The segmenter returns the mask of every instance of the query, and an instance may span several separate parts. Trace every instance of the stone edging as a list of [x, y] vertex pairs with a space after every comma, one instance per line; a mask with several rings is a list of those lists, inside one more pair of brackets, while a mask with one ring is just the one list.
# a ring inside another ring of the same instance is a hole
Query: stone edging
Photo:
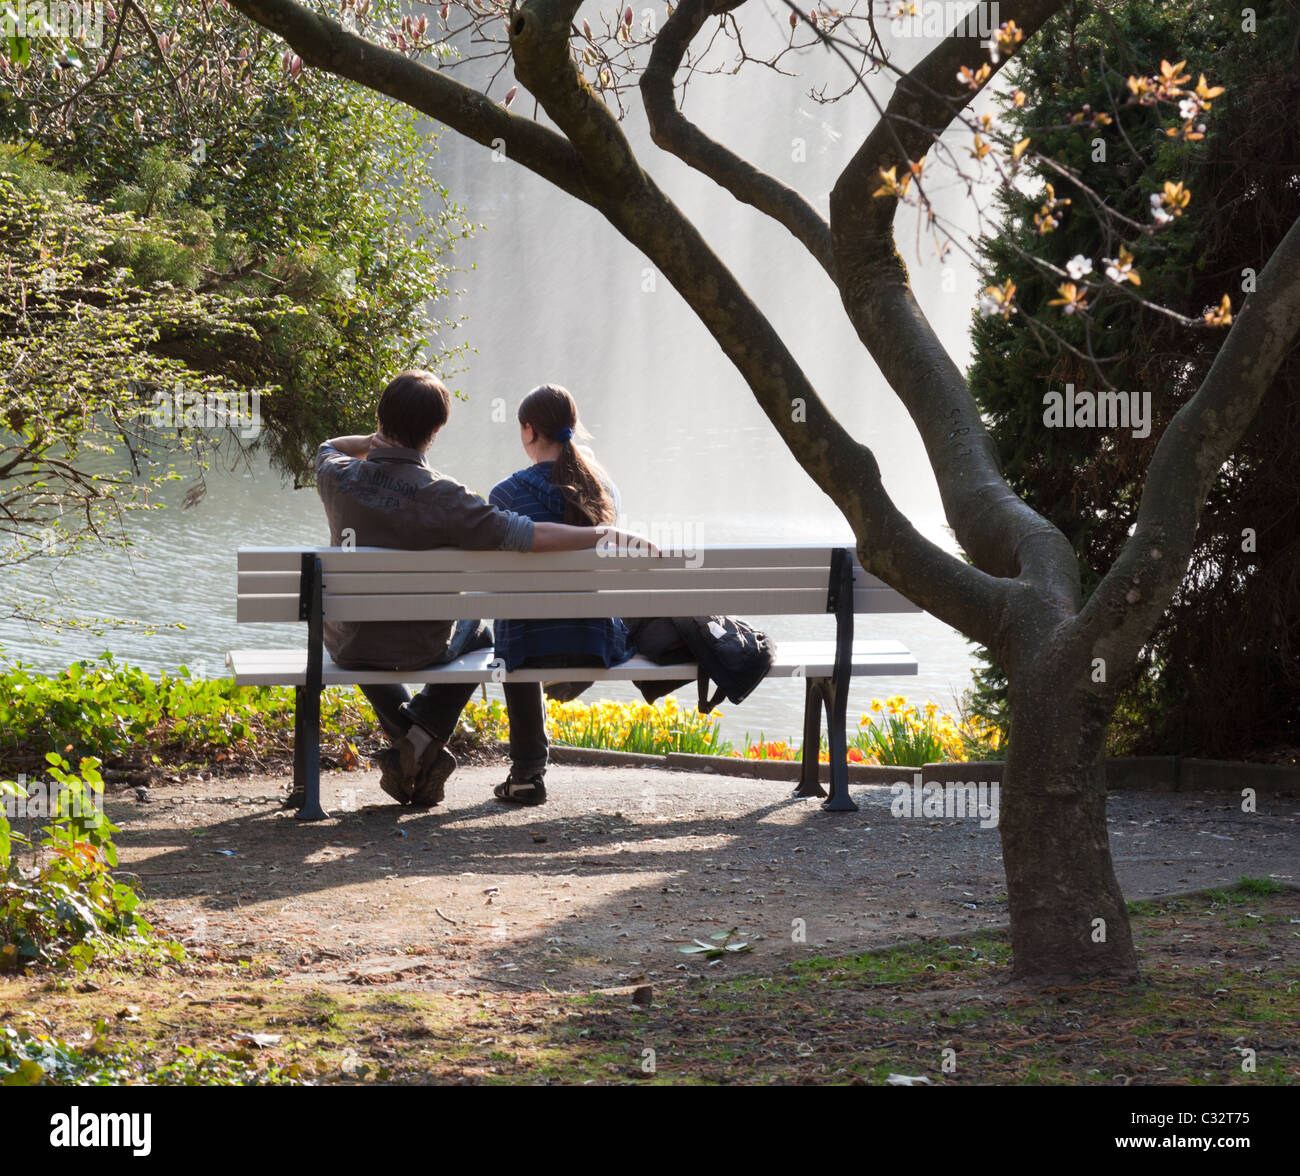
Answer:
[[[1282, 765], [1155, 756], [1110, 758], [1106, 761], [1108, 790], [1188, 791], [1239, 791], [1247, 786], [1258, 791], [1277, 792], [1300, 789], [1300, 768]], [[792, 761], [750, 760], [718, 756], [672, 753], [665, 756], [553, 745], [549, 756], [554, 764], [641, 767], [789, 782], [799, 781], [801, 765]], [[1000, 781], [1003, 761], [976, 762], [927, 764], [920, 770], [924, 782]], [[911, 782], [916, 768], [849, 764], [848, 779], [851, 784], [887, 786], [899, 781]], [[497, 749], [508, 754], [508, 744], [496, 740]], [[821, 772], [825, 785], [826, 769]]]

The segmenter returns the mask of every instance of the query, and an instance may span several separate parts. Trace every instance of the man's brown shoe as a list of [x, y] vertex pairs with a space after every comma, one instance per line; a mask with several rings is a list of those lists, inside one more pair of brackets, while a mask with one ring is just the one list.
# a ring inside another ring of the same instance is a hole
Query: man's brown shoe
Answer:
[[397, 746], [390, 746], [373, 757], [380, 768], [380, 786], [383, 791], [402, 805], [410, 804], [414, 789], [413, 782], [403, 770], [401, 754]]
[[419, 780], [414, 789], [410, 803], [414, 807], [430, 807], [441, 803], [445, 797], [445, 782], [458, 766], [454, 756], [445, 746], [438, 748], [436, 754], [431, 754], [435, 749], [431, 746], [426, 752], [425, 763]]

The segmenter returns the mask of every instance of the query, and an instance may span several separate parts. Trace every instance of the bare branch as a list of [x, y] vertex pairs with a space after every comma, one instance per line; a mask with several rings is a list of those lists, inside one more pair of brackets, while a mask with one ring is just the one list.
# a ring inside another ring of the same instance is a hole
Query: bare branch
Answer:
[[674, 79], [689, 46], [709, 16], [737, 8], [746, 0], [684, 0], [663, 25], [640, 83], [653, 142], [714, 181], [743, 203], [749, 204], [786, 227], [804, 245], [833, 280], [834, 266], [829, 224], [801, 194], [758, 169], [706, 135], [682, 114], [674, 98]]
[[641, 169], [614, 115], [584, 84], [568, 51], [568, 30], [579, 0], [528, 0], [510, 24], [517, 75], [577, 149], [588, 175], [600, 175], [601, 198], [592, 202], [627, 239], [642, 249], [686, 300], [745, 379], [765, 413], [801, 466], [841, 509], [859, 537], [863, 565], [896, 587], [906, 582], [910, 598], [958, 627], [971, 626], [992, 643], [1004, 594], [996, 582], [923, 538], [886, 495], [873, 453], [856, 441], [828, 411], [780, 336], [693, 225]]

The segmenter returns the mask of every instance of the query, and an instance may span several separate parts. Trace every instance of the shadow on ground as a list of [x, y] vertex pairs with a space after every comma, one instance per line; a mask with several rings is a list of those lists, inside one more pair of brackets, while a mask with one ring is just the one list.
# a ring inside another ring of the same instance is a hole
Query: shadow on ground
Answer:
[[[137, 873], [158, 927], [208, 958], [271, 958], [288, 980], [453, 988], [487, 980], [507, 990], [596, 988], [703, 972], [738, 974], [769, 969], [777, 961], [858, 951], [904, 940], [961, 934], [1006, 924], [1004, 881], [997, 829], [981, 829], [977, 820], [895, 819], [884, 788], [854, 788], [859, 813], [825, 814], [816, 801], [791, 799], [788, 784], [645, 769], [553, 767], [547, 779], [552, 801], [540, 809], [515, 809], [490, 799], [501, 769], [481, 765], [457, 771], [442, 807], [424, 812], [401, 811], [379, 792], [375, 773], [332, 773], [322, 780], [328, 822], [304, 825], [278, 809], [284, 781], [272, 778], [156, 788], [149, 803], [109, 799], [125, 869]], [[1109, 800], [1112, 848], [1122, 885], [1130, 899], [1231, 884], [1243, 876], [1295, 881], [1300, 803], [1290, 796], [1261, 796], [1258, 813], [1242, 813], [1235, 796], [1124, 792]], [[713, 968], [677, 948], [733, 927], [753, 949]]]

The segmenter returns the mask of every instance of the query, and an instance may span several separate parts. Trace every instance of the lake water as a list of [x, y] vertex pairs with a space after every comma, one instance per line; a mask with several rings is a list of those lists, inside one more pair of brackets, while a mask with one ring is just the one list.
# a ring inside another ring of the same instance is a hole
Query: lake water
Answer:
[[[513, 417], [518, 402], [537, 382], [558, 381], [574, 392], [598, 457], [619, 485], [628, 522], [666, 532], [678, 526], [697, 543], [853, 541], [843, 518], [787, 453], [746, 387], [684, 303], [643, 257], [599, 218], [515, 165], [447, 133], [430, 169], [485, 228], [455, 253], [463, 296], [433, 309], [433, 317], [467, 315], [459, 331], [476, 350], [448, 382], [465, 395], [431, 453], [431, 463], [482, 493], [525, 462]], [[0, 621], [0, 647], [48, 671], [105, 649], [154, 671], [186, 664], [210, 676], [223, 675], [226, 650], [301, 643], [302, 627], [234, 624], [235, 550], [241, 546], [327, 543], [323, 515], [314, 491], [293, 491], [255, 457], [250, 462], [208, 474], [208, 492], [194, 509], [180, 509], [183, 484], [165, 492], [168, 509], [134, 518], [132, 549], [35, 561], [7, 573], [23, 595], [48, 599], [57, 612], [116, 616], [159, 628], [151, 635], [128, 630], [51, 635], [28, 623]], [[628, 132], [660, 183], [691, 216], [782, 333], [834, 414], [877, 453], [888, 491], [924, 534], [952, 550], [919, 436], [848, 325], [833, 286], [783, 232], [647, 144], [638, 110], [629, 118]], [[830, 185], [857, 143], [862, 105], [816, 105], [793, 90], [777, 105], [758, 76], [741, 80], [730, 101], [766, 101], [768, 118], [743, 122], [737, 147], [803, 190], [824, 209]], [[921, 662], [919, 677], [855, 681], [849, 707], [853, 719], [874, 697], [900, 693], [948, 709], [970, 681], [970, 645], [955, 631], [926, 614], [858, 618], [857, 636], [901, 639]], [[965, 361], [975, 276], [959, 258], [942, 267], [927, 246], [913, 250], [912, 219], [903, 211], [898, 231], [919, 301], [959, 364]], [[797, 736], [801, 729], [802, 682], [768, 682], [740, 707], [722, 708], [726, 735]], [[830, 617], [751, 619], [779, 639], [834, 635]], [[691, 84], [692, 110], [705, 126], [722, 107], [722, 79], [701, 77]], [[936, 172], [932, 194], [951, 221], [968, 222], [967, 198], [958, 184], [944, 191]], [[585, 697], [637, 698], [633, 687], [610, 685]]]

